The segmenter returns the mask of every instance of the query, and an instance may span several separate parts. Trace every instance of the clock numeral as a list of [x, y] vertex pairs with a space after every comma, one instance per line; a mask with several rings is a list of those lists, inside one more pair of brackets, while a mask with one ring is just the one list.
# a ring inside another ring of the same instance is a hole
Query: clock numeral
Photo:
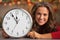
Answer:
[[7, 27], [7, 30], [9, 30], [9, 27]]
[[7, 22], [4, 23], [7, 24]]
[[28, 18], [28, 16], [26, 16], [26, 21]]
[[23, 29], [22, 34], [24, 34], [24, 30]]
[[13, 34], [13, 30], [12, 29], [11, 34]]
[[16, 15], [20, 13], [19, 12], [17, 9], [15, 12]]
[[22, 15], [23, 17], [23, 13], [22, 11]]
[[25, 28], [28, 29], [28, 27]]
[[10, 16], [14, 17], [15, 16], [11, 13], [13, 12], [10, 12]]
[[13, 29], [11, 32], [13, 33]]
[[10, 21], [10, 17], [6, 17], [8, 21], [9, 19]]
[[27, 13], [26, 15], [26, 19], [30, 18], [29, 17]]
[[28, 24], [30, 24], [30, 21], [28, 21]]
[[18, 35], [19, 35], [18, 31], [17, 34]]

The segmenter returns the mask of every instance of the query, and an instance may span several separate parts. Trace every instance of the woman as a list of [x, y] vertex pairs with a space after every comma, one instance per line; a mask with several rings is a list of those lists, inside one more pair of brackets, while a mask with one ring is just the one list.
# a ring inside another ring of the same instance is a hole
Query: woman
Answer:
[[[59, 29], [55, 26], [55, 22], [54, 19], [51, 5], [47, 3], [41, 2], [43, 3], [38, 3], [33, 6], [32, 11], [33, 24], [33, 26], [32, 31], [28, 33], [28, 37], [29, 36], [32, 38], [60, 38], [60, 26]], [[56, 31], [56, 29], [57, 29], [57, 30]]]
[[[38, 3], [33, 6], [32, 11], [33, 24], [31, 32], [30, 32], [26, 35], [29, 36], [31, 38], [60, 38], [60, 27], [56, 27], [55, 24], [55, 23], [52, 10], [51, 8], [53, 8], [47, 3], [43, 3], [45, 2], [41, 3]], [[3, 37], [5, 38], [10, 37], [3, 32], [5, 31], [1, 32], [3, 33]]]

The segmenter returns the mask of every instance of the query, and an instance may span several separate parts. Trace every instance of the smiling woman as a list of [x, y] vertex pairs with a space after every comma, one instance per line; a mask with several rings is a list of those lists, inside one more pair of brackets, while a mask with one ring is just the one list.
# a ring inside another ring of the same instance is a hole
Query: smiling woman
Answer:
[[39, 25], [44, 25], [48, 20], [49, 13], [48, 15], [49, 11], [48, 12], [47, 8], [43, 7], [39, 7], [36, 12], [35, 16], [37, 16], [35, 18]]
[[[34, 22], [33, 27], [34, 28], [41, 29], [39, 30], [35, 30], [38, 31], [42, 34], [47, 33], [54, 31], [55, 31], [55, 27], [54, 22], [55, 24], [54, 19], [54, 18], [52, 10], [49, 4], [47, 3], [38, 3], [34, 5], [32, 9], [32, 14]], [[53, 22], [53, 23], [52, 24], [52, 22]]]
[[60, 29], [59, 31], [60, 27], [56, 27], [55, 24], [53, 13], [53, 11], [51, 5], [49, 3], [41, 2], [42, 3], [38, 3], [33, 6], [32, 11], [33, 24], [32, 31], [28, 33], [28, 36], [30, 36], [30, 38], [60, 38]]

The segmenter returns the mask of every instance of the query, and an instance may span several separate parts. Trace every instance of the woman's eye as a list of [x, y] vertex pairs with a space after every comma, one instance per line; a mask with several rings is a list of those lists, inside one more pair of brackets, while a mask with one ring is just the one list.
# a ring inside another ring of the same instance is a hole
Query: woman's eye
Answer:
[[44, 14], [44, 16], [47, 16], [47, 14]]

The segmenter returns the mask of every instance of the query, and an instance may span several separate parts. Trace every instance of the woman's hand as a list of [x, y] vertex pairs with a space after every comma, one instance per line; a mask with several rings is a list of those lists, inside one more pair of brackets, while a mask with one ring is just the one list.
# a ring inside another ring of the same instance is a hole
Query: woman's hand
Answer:
[[31, 38], [35, 38], [35, 32], [33, 31], [30, 32], [26, 35], [29, 36]]
[[27, 36], [31, 36], [29, 37], [38, 39], [42, 38], [52, 38], [52, 37], [51, 33], [44, 34], [40, 34], [34, 31], [30, 31], [32, 32], [29, 32]]
[[34, 31], [30, 31], [32, 32], [29, 32], [27, 36], [29, 36], [34, 39], [35, 38], [41, 38], [41, 35], [38, 33]]

